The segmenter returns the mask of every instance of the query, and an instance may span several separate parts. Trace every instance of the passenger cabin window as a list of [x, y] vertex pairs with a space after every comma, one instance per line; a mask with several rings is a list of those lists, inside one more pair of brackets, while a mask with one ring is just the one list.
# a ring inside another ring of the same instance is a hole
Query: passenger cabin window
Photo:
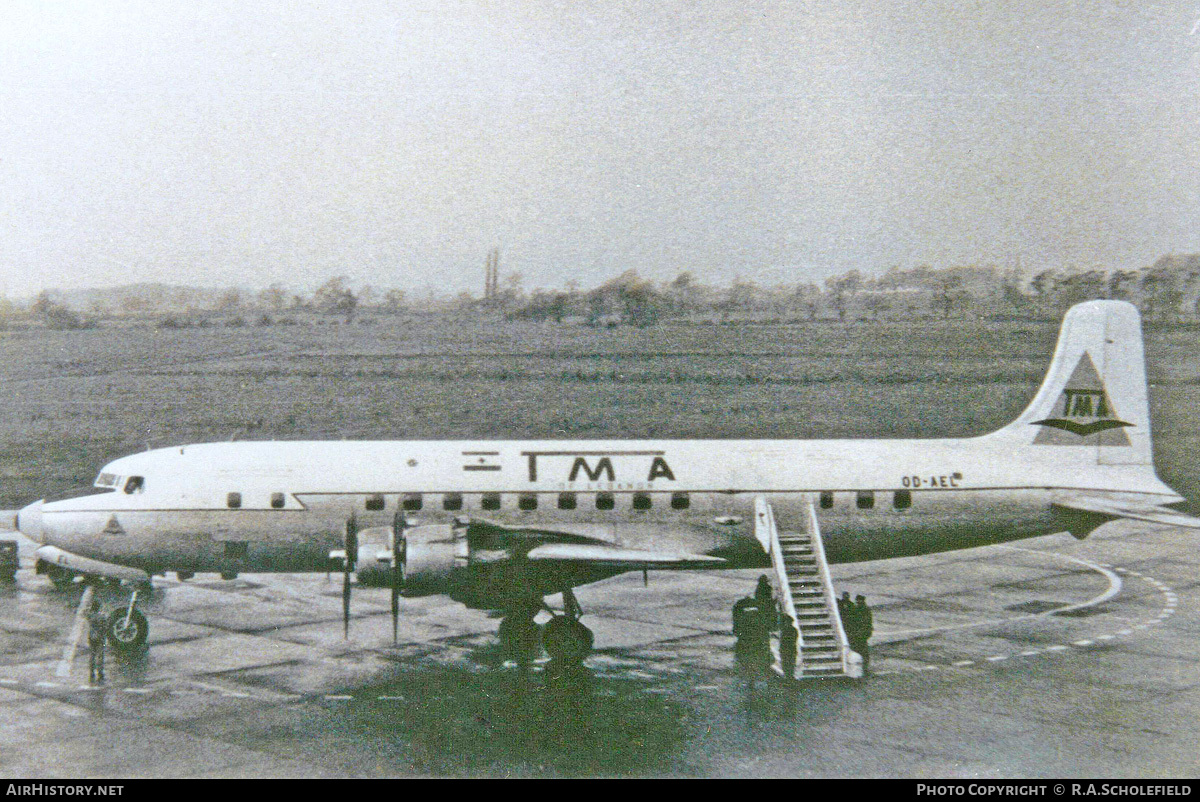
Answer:
[[874, 495], [873, 491], [858, 491], [856, 498], [856, 506], [860, 509], [872, 509], [874, 506]]
[[518, 497], [518, 509], [527, 511], [537, 509], [537, 498], [536, 494], [524, 493]]
[[894, 509], [906, 509], [911, 507], [912, 501], [911, 490], [899, 490], [894, 493], [893, 502]]
[[242, 497], [240, 492], [231, 492], [227, 494], [227, 507], [231, 509], [236, 509], [241, 507], [242, 503]]
[[577, 506], [577, 499], [574, 493], [565, 492], [558, 495], [557, 505], [559, 509], [566, 510], [574, 510]]
[[632, 509], [642, 511], [651, 509], [652, 505], [651, 496], [646, 493], [634, 493], [632, 501]]
[[597, 510], [610, 510], [614, 509], [615, 503], [613, 493], [602, 493], [597, 493], [595, 502]]
[[830, 491], [824, 491], [820, 493], [819, 502], [819, 506], [823, 509], [829, 509], [833, 507], [834, 503], [834, 494]]
[[690, 505], [690, 498], [687, 493], [680, 492], [672, 493], [671, 502], [671, 508], [678, 510], [688, 509]]
[[124, 492], [127, 494], [132, 494], [142, 492], [144, 489], [144, 477], [140, 476], [130, 476], [126, 481], [124, 487]]
[[463, 496], [459, 493], [449, 493], [443, 495], [442, 504], [444, 510], [451, 511], [457, 511], [462, 509], [463, 505]]
[[373, 494], [375, 495], [368, 496], [365, 501], [365, 509], [371, 511], [380, 511], [385, 509], [385, 500], [383, 496], [379, 494]]
[[407, 494], [402, 501], [402, 508], [407, 511], [416, 511], [421, 510], [423, 505], [421, 494]]
[[499, 510], [501, 507], [501, 501], [500, 494], [496, 493], [486, 493], [482, 495], [481, 502], [481, 508], [485, 510]]
[[271, 493], [270, 504], [273, 509], [282, 509], [285, 505], [285, 495], [280, 492]]

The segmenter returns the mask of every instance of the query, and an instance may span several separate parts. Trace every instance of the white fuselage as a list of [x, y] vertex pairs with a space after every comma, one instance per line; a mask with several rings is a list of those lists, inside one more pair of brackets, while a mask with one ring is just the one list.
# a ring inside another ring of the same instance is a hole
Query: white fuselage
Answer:
[[913, 555], [988, 544], [1064, 531], [1085, 534], [1107, 518], [1065, 513], [1052, 505], [1059, 494], [1083, 491], [1128, 494], [1157, 504], [1180, 499], [1149, 472], [1134, 466], [1081, 463], [1078, 447], [1047, 448], [1014, 460], [1010, 444], [987, 437], [964, 439], [799, 441], [324, 441], [212, 443], [154, 450], [116, 460], [105, 467], [100, 479], [113, 491], [27, 507], [21, 514], [20, 530], [43, 543], [96, 559], [158, 571], [300, 571], [329, 569], [329, 552], [342, 546], [347, 518], [353, 515], [360, 527], [387, 526], [401, 508], [409, 524], [483, 520], [509, 527], [576, 533], [626, 547], [726, 556], [731, 567], [765, 564], [752, 527], [753, 502], [761, 494], [772, 504], [780, 530], [800, 529], [805, 504], [816, 503], [829, 560], [845, 562]]

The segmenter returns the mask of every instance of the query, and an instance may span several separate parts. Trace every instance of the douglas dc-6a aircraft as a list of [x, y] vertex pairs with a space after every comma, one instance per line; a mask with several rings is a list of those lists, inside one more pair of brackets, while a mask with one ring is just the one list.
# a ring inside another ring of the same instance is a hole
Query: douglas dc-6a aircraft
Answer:
[[[554, 657], [582, 659], [593, 643], [571, 589], [628, 571], [774, 566], [783, 599], [816, 668], [822, 639], [835, 641], [829, 660], [846, 668], [844, 638], [805, 622], [835, 616], [826, 564], [918, 555], [1068, 531], [1081, 539], [1104, 522], [1121, 518], [1200, 528], [1200, 521], [1167, 507], [1185, 500], [1154, 473], [1140, 318], [1134, 306], [1117, 301], [1091, 301], [1068, 310], [1047, 377], [1029, 406], [1014, 422], [989, 435], [960, 439], [882, 440], [227, 442], [156, 449], [106, 464], [95, 484], [107, 492], [27, 506], [18, 513], [18, 530], [41, 543], [38, 568], [60, 578], [74, 573], [149, 582], [149, 575], [173, 569], [184, 579], [196, 572], [345, 570], [347, 606], [351, 568], [383, 570], [392, 577], [394, 626], [397, 595], [445, 594], [472, 607], [503, 610], [509, 636], [526, 632], [548, 595], [562, 593], [565, 611], [545, 626], [546, 649]], [[144, 641], [146, 620], [130, 606], [119, 640]]]

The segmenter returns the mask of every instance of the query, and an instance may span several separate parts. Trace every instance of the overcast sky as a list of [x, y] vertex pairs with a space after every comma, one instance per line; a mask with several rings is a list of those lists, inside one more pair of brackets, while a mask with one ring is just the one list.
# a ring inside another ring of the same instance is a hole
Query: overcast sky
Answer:
[[135, 0], [3, 0], [0, 11], [0, 289], [19, 297], [47, 287], [99, 286], [144, 281], [260, 287], [275, 281], [310, 288], [339, 273], [381, 287], [481, 291], [486, 251], [500, 246], [502, 272], [520, 271], [527, 287], [595, 284], [630, 268], [666, 280], [685, 269], [710, 282], [819, 280], [843, 270], [991, 262], [1033, 270], [1058, 265], [1140, 267], [1167, 252], [1200, 252], [1200, 2], [1011, 0], [1007, 2], [763, 2], [723, 0], [454, 2]]

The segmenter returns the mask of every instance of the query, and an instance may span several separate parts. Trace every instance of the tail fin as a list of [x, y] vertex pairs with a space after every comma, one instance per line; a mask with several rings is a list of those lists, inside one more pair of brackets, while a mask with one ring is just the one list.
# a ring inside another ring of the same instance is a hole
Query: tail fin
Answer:
[[1098, 464], [1153, 465], [1149, 411], [1140, 317], [1136, 308], [1127, 302], [1102, 300], [1082, 303], [1070, 308], [1064, 318], [1054, 356], [1045, 379], [1033, 401], [1013, 423], [986, 437], [1011, 441], [1014, 446], [1084, 449], [1079, 456]]

